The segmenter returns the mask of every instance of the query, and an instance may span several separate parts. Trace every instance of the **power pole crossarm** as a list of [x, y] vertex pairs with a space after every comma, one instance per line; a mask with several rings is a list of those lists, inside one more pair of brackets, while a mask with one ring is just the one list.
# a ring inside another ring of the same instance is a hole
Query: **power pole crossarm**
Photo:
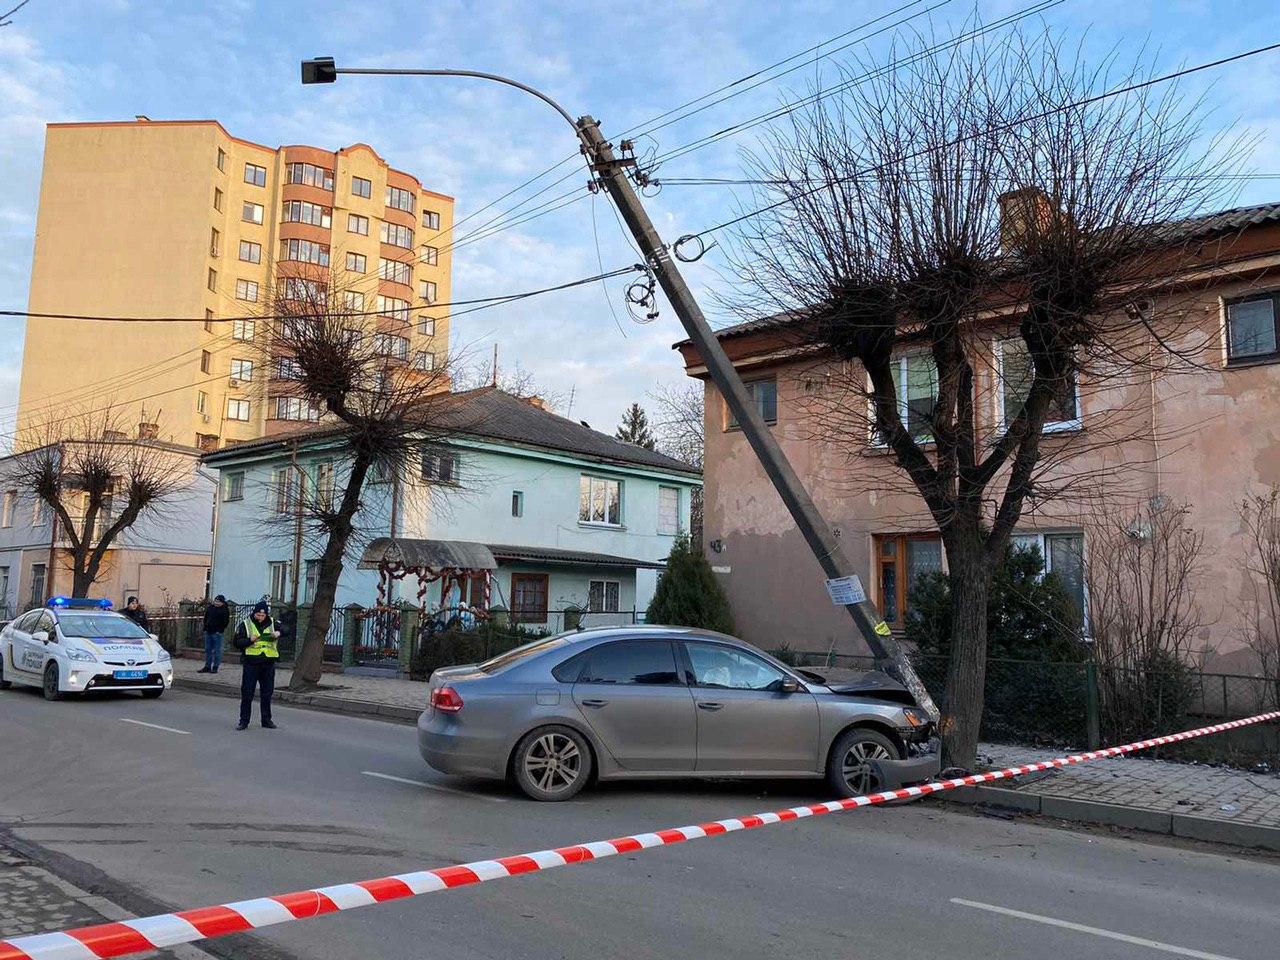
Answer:
[[[714, 334], [636, 194], [611, 144], [604, 139], [595, 120], [588, 116], [577, 121], [576, 127], [590, 164], [619, 209], [627, 225], [656, 274], [657, 279], [706, 366], [710, 378], [716, 386], [828, 578], [848, 577], [853, 571], [832, 529], [828, 526], [781, 449], [720, 342]], [[869, 600], [847, 605], [848, 612], [879, 663], [889, 668], [909, 689], [919, 706], [938, 721], [938, 710], [903, 651]]]

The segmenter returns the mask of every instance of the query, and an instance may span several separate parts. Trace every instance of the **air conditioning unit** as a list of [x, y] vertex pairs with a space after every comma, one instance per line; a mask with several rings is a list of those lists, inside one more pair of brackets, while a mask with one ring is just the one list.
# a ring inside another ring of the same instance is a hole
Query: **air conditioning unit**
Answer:
[[233, 389], [240, 387], [240, 381], [236, 378], [229, 378], [229, 387]]
[[211, 421], [211, 415], [207, 413], [201, 415], [202, 422], [208, 425]]

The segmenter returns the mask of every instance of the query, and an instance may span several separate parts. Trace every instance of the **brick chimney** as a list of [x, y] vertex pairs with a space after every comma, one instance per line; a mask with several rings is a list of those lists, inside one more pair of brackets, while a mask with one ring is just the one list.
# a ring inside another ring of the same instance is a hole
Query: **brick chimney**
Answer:
[[531, 395], [524, 398], [525, 402], [534, 407], [541, 410], [546, 410], [546, 401], [542, 397], [535, 395]]
[[154, 423], [142, 422], [138, 424], [138, 440], [155, 440], [158, 436], [158, 424]]
[[1051, 200], [1039, 187], [1029, 187], [1001, 194], [998, 199], [1000, 210], [1000, 231], [1001, 251], [1006, 254], [1016, 251], [1029, 235], [1047, 229], [1050, 225], [1054, 210]]

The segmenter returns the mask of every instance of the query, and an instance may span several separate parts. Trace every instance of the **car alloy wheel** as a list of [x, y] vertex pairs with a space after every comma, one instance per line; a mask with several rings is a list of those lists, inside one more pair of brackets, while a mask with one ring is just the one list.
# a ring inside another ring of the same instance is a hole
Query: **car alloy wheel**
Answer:
[[529, 781], [543, 791], [552, 795], [564, 793], [576, 786], [583, 773], [583, 753], [573, 739], [563, 733], [548, 732], [541, 735], [526, 749], [523, 760], [524, 771]]
[[855, 796], [872, 792], [880, 787], [880, 782], [869, 761], [894, 759], [893, 755], [882, 744], [870, 739], [857, 739], [848, 747], [842, 760], [842, 775], [845, 783]]
[[46, 667], [43, 676], [42, 692], [45, 699], [51, 701], [60, 700], [62, 695], [59, 689], [58, 669], [56, 663], [50, 662]]

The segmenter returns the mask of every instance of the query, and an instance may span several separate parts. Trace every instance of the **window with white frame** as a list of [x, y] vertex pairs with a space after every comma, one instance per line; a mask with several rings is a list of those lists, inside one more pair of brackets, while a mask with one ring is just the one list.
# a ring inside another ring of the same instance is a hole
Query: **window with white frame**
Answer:
[[620, 582], [612, 580], [589, 580], [588, 611], [592, 613], [615, 613], [619, 611], [620, 593]]
[[363, 274], [367, 268], [367, 259], [365, 255], [351, 252], [347, 252], [345, 258], [345, 266], [347, 271]]
[[208, 394], [203, 391], [197, 391], [196, 411], [200, 414], [206, 414], [208, 411]]
[[242, 261], [256, 264], [261, 263], [262, 249], [260, 244], [252, 241], [241, 240], [239, 244], [239, 259]]
[[422, 280], [419, 285], [419, 294], [421, 299], [425, 302], [430, 304], [437, 302], [438, 296], [438, 289], [436, 281]]
[[[933, 420], [938, 390], [938, 377], [936, 367], [931, 356], [923, 353], [914, 353], [895, 358], [891, 362], [891, 372], [898, 404], [898, 415], [910, 435], [918, 442], [926, 443], [933, 441]], [[875, 443], [885, 443], [877, 428], [872, 427]]]
[[380, 225], [380, 239], [384, 243], [408, 249], [413, 247], [413, 228], [384, 221]]
[[434, 266], [438, 265], [438, 260], [439, 252], [438, 248], [434, 246], [426, 245], [423, 249], [421, 260], [425, 264]]
[[386, 189], [386, 206], [395, 208], [410, 213], [414, 211], [414, 194], [409, 190], [388, 185]]
[[414, 358], [414, 369], [421, 372], [433, 372], [435, 364], [435, 357], [434, 353], [427, 351], [417, 351]]
[[618, 526], [622, 525], [622, 481], [592, 476], [584, 474], [580, 478], [579, 522], [585, 523]]
[[286, 561], [268, 562], [269, 598], [273, 603], [284, 603], [289, 597], [290, 575], [290, 563]]
[[408, 301], [397, 298], [378, 295], [376, 302], [377, 313], [404, 322], [410, 321], [410, 305]]
[[352, 312], [363, 312], [365, 308], [365, 296], [363, 293], [354, 291], [343, 291], [343, 305], [346, 310]]
[[418, 334], [430, 337], [435, 335], [435, 319], [428, 317], [420, 317], [418, 324]]
[[250, 400], [229, 398], [226, 400], [226, 416], [228, 420], [246, 422], [250, 419]]
[[524, 511], [524, 493], [521, 491], [513, 491], [511, 499], [511, 513], [512, 517], [517, 518], [523, 517]]
[[1273, 291], [1225, 301], [1226, 351], [1228, 364], [1280, 357], [1280, 292]]
[[329, 247], [312, 241], [299, 239], [283, 239], [281, 243], [280, 260], [305, 262], [323, 266], [329, 266], [330, 251]]
[[317, 591], [321, 568], [321, 561], [317, 559], [307, 559], [305, 563], [305, 593], [303, 603], [313, 603]]
[[676, 536], [680, 531], [680, 489], [675, 487], [661, 486], [658, 489], [658, 534], [668, 536]]
[[379, 258], [379, 275], [381, 279], [406, 285], [411, 284], [412, 266], [408, 263], [385, 258]]
[[239, 319], [233, 321], [233, 339], [241, 341], [250, 341], [254, 339], [256, 328], [256, 321], [250, 320]]
[[292, 184], [296, 183], [309, 185], [330, 191], [334, 189], [333, 171], [309, 163], [299, 162], [286, 164], [286, 183]]
[[223, 485], [223, 501], [238, 501], [244, 499], [245, 475], [244, 471], [233, 471], [225, 474]]
[[296, 222], [309, 224], [328, 229], [332, 223], [332, 213], [331, 208], [306, 201], [296, 200], [290, 200], [283, 203], [282, 214], [282, 222]]
[[252, 380], [253, 372], [253, 361], [244, 359], [232, 359], [230, 362], [229, 374], [231, 379], [244, 382], [248, 382]]
[[348, 232], [354, 234], [367, 236], [369, 232], [369, 218], [358, 214], [349, 213], [348, 218]]
[[439, 231], [441, 222], [439, 212], [424, 209], [422, 216], [422, 223], [423, 227]]
[[262, 204], [246, 201], [242, 205], [242, 221], [260, 225], [264, 223], [264, 208]]
[[315, 404], [300, 397], [290, 397], [278, 396], [273, 399], [273, 419], [281, 421], [301, 421], [314, 422], [320, 419], [320, 410]]
[[329, 510], [333, 506], [336, 487], [335, 468], [332, 460], [324, 460], [316, 462], [314, 470], [314, 495], [316, 507], [321, 510]]
[[249, 163], [246, 163], [244, 169], [244, 182], [260, 187], [265, 186], [267, 170], [261, 166]]
[[324, 304], [327, 293], [325, 284], [321, 281], [300, 277], [286, 277], [282, 287], [283, 299], [288, 300], [305, 302], [319, 305]]
[[292, 381], [300, 379], [302, 373], [300, 364], [296, 358], [283, 356], [276, 359], [275, 379], [280, 380], [288, 380]]
[[10, 566], [2, 566], [0, 569], [0, 607], [7, 607], [8, 603], [8, 595], [10, 584]]
[[293, 472], [289, 466], [273, 468], [271, 477], [270, 502], [275, 512], [279, 514], [286, 514], [292, 512], [293, 502]]
[[[998, 422], [1002, 430], [1019, 415], [1029, 394], [1034, 378], [1034, 367], [1025, 341], [1016, 337], [997, 341], [996, 348]], [[1078, 427], [1080, 422], [1075, 383], [1074, 379], [1051, 400], [1044, 427], [1046, 431], [1064, 430]]]
[[353, 195], [364, 198], [371, 198], [371, 192], [372, 184], [370, 180], [364, 178], [353, 176], [351, 182], [351, 191]]
[[374, 350], [377, 355], [391, 359], [406, 360], [408, 356], [409, 343], [407, 338], [393, 334], [385, 333], [376, 333], [374, 337]]
[[12, 526], [17, 507], [18, 495], [18, 490], [9, 490], [4, 493], [2, 510], [0, 510], [0, 526], [7, 528]]
[[1045, 573], [1055, 573], [1072, 599], [1081, 624], [1086, 623], [1086, 592], [1084, 558], [1084, 534], [1079, 531], [1055, 531], [1051, 532], [1016, 533], [1010, 538], [1013, 549], [1036, 549], [1043, 558]]
[[257, 302], [259, 298], [259, 286], [258, 282], [245, 279], [237, 279], [236, 283], [235, 294], [236, 299], [248, 302]]

